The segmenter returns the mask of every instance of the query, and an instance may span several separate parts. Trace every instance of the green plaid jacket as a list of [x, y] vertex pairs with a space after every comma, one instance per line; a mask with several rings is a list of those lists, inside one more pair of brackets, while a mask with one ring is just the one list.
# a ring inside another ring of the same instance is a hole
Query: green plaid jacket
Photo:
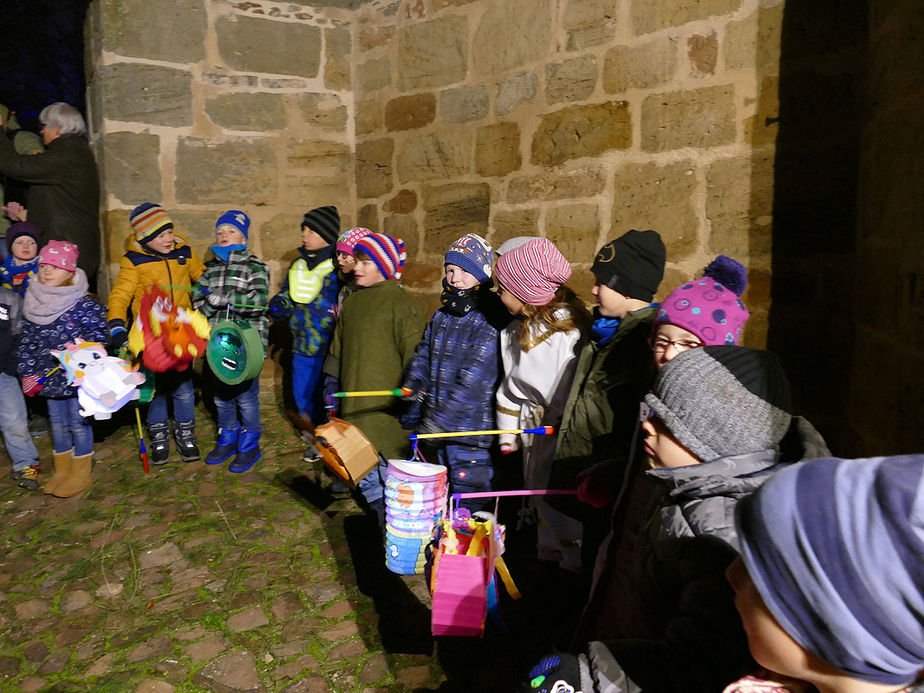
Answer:
[[[203, 313], [212, 325], [228, 317], [246, 322], [257, 329], [262, 337], [264, 348], [268, 347], [269, 318], [266, 310], [269, 294], [269, 269], [265, 263], [247, 250], [231, 252], [227, 263], [214, 256], [206, 262], [204, 271], [194, 287], [192, 300], [194, 308]], [[208, 294], [218, 294], [222, 299], [221, 305], [215, 308], [206, 301]]]

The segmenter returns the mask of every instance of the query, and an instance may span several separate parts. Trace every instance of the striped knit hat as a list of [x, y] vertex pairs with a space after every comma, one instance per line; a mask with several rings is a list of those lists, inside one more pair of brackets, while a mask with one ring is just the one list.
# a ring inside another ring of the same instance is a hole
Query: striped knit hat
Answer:
[[354, 227], [345, 232], [338, 237], [336, 245], [336, 251], [345, 253], [352, 256], [357, 242], [363, 237], [373, 233], [370, 229], [363, 227]]
[[130, 222], [133, 229], [135, 238], [139, 243], [144, 244], [152, 240], [163, 231], [174, 228], [172, 221], [163, 207], [155, 203], [147, 202], [139, 205], [130, 213]]
[[335, 206], [325, 206], [310, 210], [304, 216], [302, 222], [303, 227], [307, 226], [319, 235], [329, 244], [333, 243], [338, 239], [340, 219], [338, 211]]
[[524, 303], [536, 306], [546, 305], [552, 301], [558, 288], [570, 278], [572, 269], [568, 261], [549, 240], [541, 238], [530, 241], [501, 255], [497, 262], [495, 273], [497, 281]]
[[787, 467], [764, 484], [754, 495], [741, 500], [736, 507], [737, 525], [742, 544], [741, 557], [755, 586], [778, 623], [801, 647], [852, 678], [897, 687], [911, 683], [924, 664], [924, 454], [849, 460], [822, 458]]
[[375, 264], [386, 279], [400, 280], [406, 258], [406, 249], [403, 240], [379, 233], [371, 233], [361, 238], [356, 244], [354, 252], [363, 251]]

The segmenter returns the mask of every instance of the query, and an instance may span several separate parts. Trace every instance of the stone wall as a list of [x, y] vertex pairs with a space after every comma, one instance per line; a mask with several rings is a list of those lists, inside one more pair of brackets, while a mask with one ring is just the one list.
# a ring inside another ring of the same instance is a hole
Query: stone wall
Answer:
[[553, 240], [577, 267], [572, 284], [587, 297], [592, 280], [588, 267], [598, 246], [632, 228], [655, 228], [669, 247], [665, 291], [694, 274], [721, 251], [749, 265], [751, 284], [745, 299], [753, 314], [745, 342], [764, 344], [769, 293], [774, 144], [776, 135], [778, 53], [783, 4], [772, 0], [712, 0], [695, 3], [666, 0], [385, 0], [369, 2], [356, 12], [353, 25], [356, 129], [356, 190], [359, 221], [405, 238], [412, 260], [404, 283], [423, 292], [437, 290], [442, 255], [449, 242], [469, 231], [483, 233], [495, 245], [515, 235], [541, 235]]
[[275, 279], [299, 242], [301, 214], [314, 205], [337, 204], [349, 225], [354, 207], [352, 85], [350, 11], [360, 4], [354, 0], [272, 3], [189, 0], [167, 4], [140, 0], [95, 0], [89, 9], [86, 41], [91, 129], [101, 171], [104, 206], [103, 224], [109, 272], [103, 271], [102, 288], [105, 292], [130, 232], [128, 213], [137, 203], [150, 200], [161, 202], [172, 215], [178, 230], [202, 254], [213, 240], [214, 219], [227, 208], [241, 208], [252, 217], [251, 246], [273, 267]]

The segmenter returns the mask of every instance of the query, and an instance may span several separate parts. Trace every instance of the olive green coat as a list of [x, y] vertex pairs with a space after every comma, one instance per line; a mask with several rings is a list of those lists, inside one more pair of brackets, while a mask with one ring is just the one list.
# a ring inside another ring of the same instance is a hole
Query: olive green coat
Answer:
[[[366, 288], [356, 290], [344, 302], [323, 371], [340, 379], [340, 388], [345, 391], [395, 389], [401, 387], [404, 374], [426, 327], [426, 316], [423, 307], [395, 281], [388, 280]], [[358, 427], [385, 458], [408, 458], [410, 450], [408, 432], [401, 428], [397, 418], [404, 403], [395, 397], [376, 397], [342, 398], [342, 418]]]

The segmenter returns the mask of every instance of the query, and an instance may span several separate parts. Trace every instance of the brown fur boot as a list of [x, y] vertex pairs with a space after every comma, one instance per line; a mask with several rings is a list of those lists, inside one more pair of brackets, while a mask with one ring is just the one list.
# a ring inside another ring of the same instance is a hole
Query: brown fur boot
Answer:
[[51, 495], [56, 495], [56, 489], [70, 476], [73, 450], [69, 450], [62, 453], [54, 453], [54, 472], [52, 477], [42, 488], [43, 493]]
[[70, 474], [64, 481], [64, 482], [56, 487], [53, 494], [57, 497], [64, 498], [73, 496], [88, 488], [91, 484], [90, 478], [92, 462], [92, 453], [81, 456], [74, 456], [71, 463]]

